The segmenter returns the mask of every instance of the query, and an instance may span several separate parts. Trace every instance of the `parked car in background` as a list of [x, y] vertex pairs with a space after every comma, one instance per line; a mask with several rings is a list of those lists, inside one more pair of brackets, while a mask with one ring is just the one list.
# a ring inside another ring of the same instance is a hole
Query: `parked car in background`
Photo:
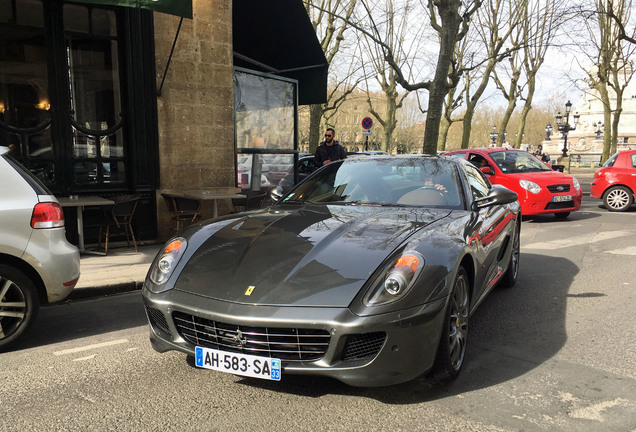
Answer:
[[408, 381], [430, 370], [439, 383], [455, 378], [464, 364], [471, 315], [496, 285], [514, 286], [519, 271], [520, 225], [518, 195], [502, 186], [492, 185], [474, 165], [454, 158], [413, 156], [371, 157], [338, 160], [324, 166], [268, 208], [228, 216], [191, 227], [169, 240], [151, 265], [142, 293], [149, 323], [151, 345], [159, 352], [177, 350], [194, 357], [196, 366], [217, 371], [276, 381], [286, 374], [325, 375], [355, 386], [380, 386]]
[[529, 216], [547, 214], [553, 214], [558, 218], [566, 218], [571, 212], [579, 210], [581, 205], [582, 191], [578, 180], [571, 175], [556, 171], [551, 168], [535, 156], [523, 150], [500, 148], [478, 148], [446, 152], [445, 155], [463, 158], [473, 163], [486, 175], [491, 183], [502, 185], [518, 194], [522, 216]]
[[636, 150], [624, 150], [616, 153], [607, 160], [603, 166], [596, 171], [591, 186], [591, 197], [602, 199], [605, 207], [610, 211], [627, 211], [634, 203], [634, 198], [636, 191]]
[[[318, 168], [315, 163], [315, 155], [305, 154], [299, 157], [297, 165], [298, 179], [297, 183], [299, 183]], [[283, 189], [284, 193], [288, 192], [294, 185], [294, 168], [293, 164], [278, 184]]]
[[7, 147], [0, 147], [0, 231], [0, 351], [6, 350], [20, 338], [35, 319], [40, 304], [50, 303], [60, 301], [67, 297], [77, 283], [80, 273], [79, 250], [66, 240], [63, 211], [56, 198], [35, 176], [9, 155]]
[[390, 154], [384, 151], [374, 150], [369, 150], [367, 151], [363, 151], [359, 153], [369, 155], [375, 156], [384, 155], [388, 155]]

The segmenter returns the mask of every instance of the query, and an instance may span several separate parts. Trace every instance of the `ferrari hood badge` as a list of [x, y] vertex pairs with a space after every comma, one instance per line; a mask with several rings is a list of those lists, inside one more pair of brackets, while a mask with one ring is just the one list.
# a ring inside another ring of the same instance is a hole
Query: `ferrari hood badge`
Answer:
[[255, 286], [249, 286], [245, 292], [244, 294], [249, 297], [255, 288]]

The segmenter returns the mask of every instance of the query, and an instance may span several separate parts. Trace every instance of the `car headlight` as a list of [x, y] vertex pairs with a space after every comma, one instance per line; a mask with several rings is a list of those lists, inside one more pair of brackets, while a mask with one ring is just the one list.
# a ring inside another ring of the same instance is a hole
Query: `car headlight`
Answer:
[[178, 237], [168, 243], [163, 250], [161, 255], [154, 261], [149, 273], [149, 277], [152, 283], [156, 285], [162, 285], [169, 279], [185, 250], [187, 246], [186, 238]]
[[520, 180], [519, 183], [522, 188], [525, 189], [534, 194], [536, 194], [540, 193], [541, 189], [541, 187], [537, 184], [531, 181], [525, 180]]
[[581, 188], [580, 183], [578, 181], [575, 177], [572, 177], [574, 187], [578, 192]]
[[404, 251], [398, 259], [391, 262], [376, 280], [364, 298], [365, 305], [370, 306], [377, 306], [387, 304], [398, 300], [402, 298], [409, 292], [422, 269], [425, 263], [424, 258], [417, 251]]

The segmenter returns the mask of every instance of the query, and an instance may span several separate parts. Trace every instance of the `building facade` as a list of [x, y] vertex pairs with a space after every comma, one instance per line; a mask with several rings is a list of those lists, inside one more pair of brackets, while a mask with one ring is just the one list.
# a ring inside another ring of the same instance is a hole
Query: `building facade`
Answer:
[[[135, 218], [135, 232], [141, 240], [165, 240], [170, 234], [169, 214], [160, 193], [197, 189], [233, 188], [237, 186], [237, 154], [258, 155], [269, 153], [297, 154], [296, 119], [297, 104], [322, 102], [325, 98], [327, 65], [301, 1], [197, 0], [191, 3], [189, 14], [171, 15], [169, 4], [181, 11], [188, 0], [159, 0], [141, 8], [117, 6], [135, 2], [100, 0], [0, 0], [0, 145], [9, 147], [13, 155], [30, 169], [56, 196], [82, 194], [109, 197], [132, 193], [142, 196]], [[240, 83], [239, 76], [252, 77], [253, 84], [243, 95], [241, 118], [258, 118], [260, 122], [243, 124], [242, 133], [257, 133], [247, 129], [258, 127], [264, 137], [273, 136], [271, 130], [282, 127], [272, 119], [271, 111], [281, 113], [281, 99], [289, 106], [283, 109], [288, 119], [281, 133], [290, 137], [283, 143], [265, 138], [261, 146], [237, 144], [235, 121], [238, 109], [235, 89]], [[88, 241], [96, 241], [100, 211], [85, 213], [85, 233]], [[277, 18], [286, 30], [274, 36], [268, 27]], [[74, 239], [74, 214], [66, 216], [68, 237]], [[220, 212], [230, 211], [229, 203], [222, 202]], [[204, 217], [211, 215], [211, 204], [203, 208]]]

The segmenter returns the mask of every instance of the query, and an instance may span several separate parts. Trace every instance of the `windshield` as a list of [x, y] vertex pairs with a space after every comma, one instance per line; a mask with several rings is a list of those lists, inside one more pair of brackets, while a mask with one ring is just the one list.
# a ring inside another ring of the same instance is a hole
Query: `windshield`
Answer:
[[455, 163], [449, 160], [432, 157], [384, 157], [382, 158], [356, 158], [332, 163], [319, 170], [284, 197], [283, 202], [293, 202], [332, 203], [350, 205], [418, 206], [463, 209], [463, 197]]
[[490, 153], [490, 155], [501, 171], [507, 174], [514, 173], [536, 172], [545, 171], [553, 171], [546, 164], [530, 153], [523, 151], [501, 151]]
[[602, 166], [605, 167], [609, 167], [613, 166], [618, 156], [618, 152], [617, 152], [608, 159]]

